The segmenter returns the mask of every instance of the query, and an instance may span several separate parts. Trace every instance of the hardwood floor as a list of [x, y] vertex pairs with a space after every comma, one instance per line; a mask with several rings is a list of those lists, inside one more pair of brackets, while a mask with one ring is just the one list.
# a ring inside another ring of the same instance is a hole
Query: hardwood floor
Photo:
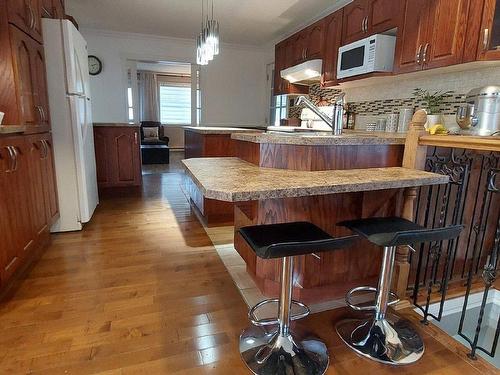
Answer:
[[[142, 192], [114, 194], [103, 199], [92, 222], [81, 232], [55, 235], [51, 246], [22, 282], [12, 297], [0, 304], [0, 374], [94, 374], [117, 375], [140, 374], [249, 374], [239, 357], [238, 338], [240, 332], [247, 324], [247, 307], [204, 230], [195, 217], [179, 187], [183, 175], [173, 166], [168, 174], [145, 174]], [[397, 369], [390, 368], [359, 358], [342, 345], [332, 328], [332, 322], [347, 311], [342, 310], [315, 314], [300, 323], [328, 342], [331, 355], [330, 374], [494, 374], [493, 370], [483, 361], [467, 361], [459, 347], [434, 327], [422, 327], [427, 352], [423, 360], [416, 365]]]

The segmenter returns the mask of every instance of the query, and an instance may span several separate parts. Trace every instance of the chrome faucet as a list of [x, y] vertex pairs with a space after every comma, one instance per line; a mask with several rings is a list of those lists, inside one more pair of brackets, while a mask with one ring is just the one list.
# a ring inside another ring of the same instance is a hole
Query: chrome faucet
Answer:
[[345, 93], [340, 93], [336, 98], [334, 106], [334, 114], [333, 119], [328, 116], [319, 110], [319, 108], [312, 103], [309, 99], [304, 96], [299, 96], [296, 105], [304, 104], [312, 111], [331, 128], [333, 135], [341, 135], [342, 131], [344, 108], [344, 103]]

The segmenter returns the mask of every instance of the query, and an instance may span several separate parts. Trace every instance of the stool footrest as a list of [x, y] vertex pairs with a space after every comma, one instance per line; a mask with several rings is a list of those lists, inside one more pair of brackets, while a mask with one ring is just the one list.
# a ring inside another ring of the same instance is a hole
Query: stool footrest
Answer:
[[[351, 299], [354, 293], [361, 292], [372, 292], [376, 293], [378, 288], [365, 286], [360, 286], [362, 287], [357, 287], [350, 290], [346, 295], [345, 300], [347, 305], [351, 308], [357, 311], [373, 311], [377, 309], [377, 306], [373, 305], [367, 306], [359, 306], [353, 303]], [[390, 294], [393, 300], [388, 303], [388, 306], [391, 306], [399, 302], [400, 300], [396, 294], [391, 291]]]
[[[249, 319], [253, 325], [258, 326], [262, 326], [275, 325], [279, 324], [279, 319], [275, 318], [271, 318], [259, 319], [255, 316], [256, 311], [263, 306], [272, 303], [280, 303], [279, 298], [273, 298], [264, 300], [258, 303], [249, 310], [248, 315]], [[290, 320], [295, 321], [306, 317], [310, 314], [310, 310], [308, 306], [298, 301], [292, 300], [292, 304], [301, 307], [304, 311], [304, 312], [290, 315]]]

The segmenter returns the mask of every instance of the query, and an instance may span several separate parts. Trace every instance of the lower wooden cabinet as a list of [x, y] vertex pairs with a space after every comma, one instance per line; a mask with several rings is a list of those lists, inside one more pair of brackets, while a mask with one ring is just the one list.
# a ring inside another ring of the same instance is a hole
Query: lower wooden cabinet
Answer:
[[0, 188], [2, 193], [0, 199], [0, 286], [6, 284], [14, 273], [33, 258], [38, 250], [42, 248], [48, 242], [50, 226], [58, 215], [57, 197], [51, 145], [51, 137], [49, 133], [30, 136], [19, 136], [0, 138]]
[[142, 186], [142, 176], [139, 127], [133, 126], [100, 126], [94, 128], [94, 140], [96, 161], [98, 186], [101, 188], [135, 186]]

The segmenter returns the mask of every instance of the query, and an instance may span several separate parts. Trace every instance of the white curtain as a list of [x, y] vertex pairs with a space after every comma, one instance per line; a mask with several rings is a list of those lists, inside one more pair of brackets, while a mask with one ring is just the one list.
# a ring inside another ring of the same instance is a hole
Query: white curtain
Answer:
[[158, 83], [157, 76], [154, 72], [138, 71], [139, 79], [139, 111], [140, 121], [159, 121], [158, 91]]

